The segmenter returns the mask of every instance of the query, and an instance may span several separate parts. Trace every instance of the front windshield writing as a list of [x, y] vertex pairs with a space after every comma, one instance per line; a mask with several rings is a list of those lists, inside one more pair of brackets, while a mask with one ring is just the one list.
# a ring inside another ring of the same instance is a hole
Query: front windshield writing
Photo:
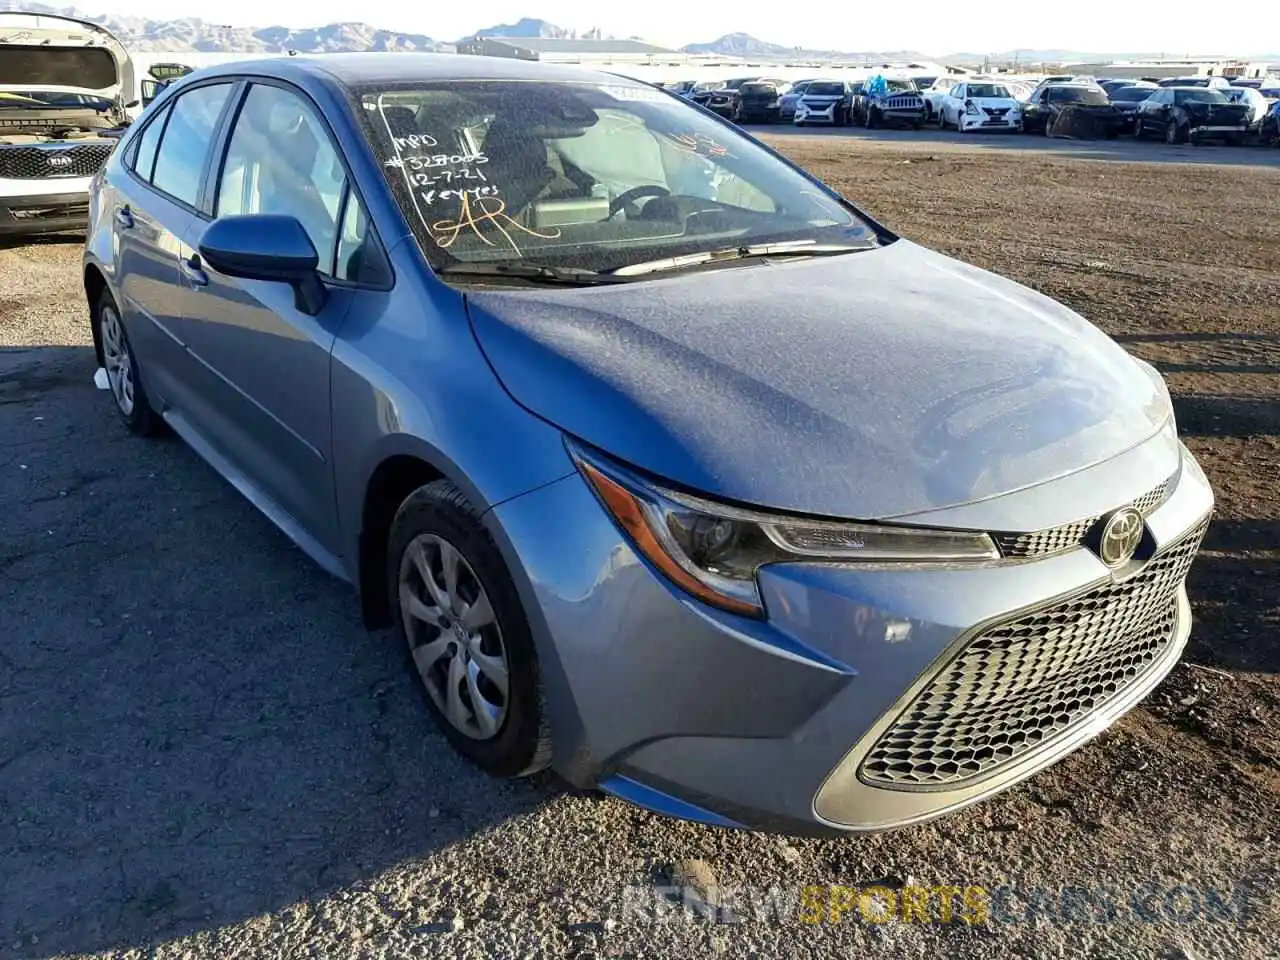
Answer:
[[843, 203], [733, 130], [658, 90], [630, 85], [469, 81], [365, 92], [362, 98], [376, 153], [433, 267], [460, 261], [520, 261], [601, 271], [656, 259], [739, 246], [802, 241], [873, 246], [877, 235]]

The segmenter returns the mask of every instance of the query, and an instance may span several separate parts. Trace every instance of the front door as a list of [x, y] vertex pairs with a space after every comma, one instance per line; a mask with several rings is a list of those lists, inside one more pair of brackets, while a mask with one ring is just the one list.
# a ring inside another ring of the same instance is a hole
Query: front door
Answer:
[[291, 286], [281, 283], [222, 276], [200, 260], [198, 246], [206, 221], [193, 219], [180, 251], [186, 293], [183, 329], [191, 353], [213, 375], [198, 417], [200, 431], [270, 499], [328, 551], [339, 552], [331, 459], [330, 355], [337, 331], [348, 311], [355, 290], [344, 283], [343, 264], [336, 266], [347, 185], [345, 170], [327, 129], [308, 102], [293, 89], [264, 83], [250, 83], [230, 129], [222, 167], [210, 173], [213, 217], [258, 213], [287, 214], [300, 220], [316, 248], [327, 294], [323, 308], [314, 317], [297, 308]]

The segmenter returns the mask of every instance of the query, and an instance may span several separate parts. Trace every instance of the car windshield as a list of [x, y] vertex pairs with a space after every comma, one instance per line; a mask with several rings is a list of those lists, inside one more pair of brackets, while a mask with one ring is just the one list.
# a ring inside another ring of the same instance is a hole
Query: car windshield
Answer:
[[998, 84], [968, 84], [968, 97], [985, 98], [1010, 98], [1011, 94], [1005, 86]]
[[1109, 101], [1104, 91], [1099, 88], [1053, 85], [1048, 89], [1048, 97], [1051, 102], [1072, 102], [1090, 105], [1106, 105]]
[[908, 80], [894, 79], [887, 80], [887, 88], [892, 92], [918, 92], [914, 82]]
[[1155, 88], [1134, 86], [1119, 87], [1112, 91], [1111, 98], [1116, 101], [1139, 102], [1147, 99], [1155, 92]]
[[770, 82], [752, 82], [744, 83], [740, 88], [740, 93], [747, 95], [767, 95], [776, 93], [776, 88], [774, 84]]
[[1218, 104], [1223, 104], [1229, 102], [1224, 94], [1217, 90], [1205, 88], [1206, 89], [1180, 90], [1175, 90], [1175, 103], [1181, 104], [1191, 102], [1202, 102]]
[[741, 134], [676, 98], [638, 85], [578, 82], [455, 81], [359, 91], [373, 148], [430, 264], [437, 268], [462, 261], [523, 263], [599, 272], [658, 259], [781, 243], [874, 247], [878, 241], [876, 231], [836, 197]]
[[107, 111], [112, 109], [112, 101], [108, 98], [89, 94], [41, 90], [7, 90], [0, 93], [0, 107], [28, 107], [34, 109], [59, 108], [91, 109], [98, 111]]
[[816, 82], [809, 85], [805, 94], [812, 96], [840, 96], [844, 94], [845, 90], [844, 85], [839, 82]]

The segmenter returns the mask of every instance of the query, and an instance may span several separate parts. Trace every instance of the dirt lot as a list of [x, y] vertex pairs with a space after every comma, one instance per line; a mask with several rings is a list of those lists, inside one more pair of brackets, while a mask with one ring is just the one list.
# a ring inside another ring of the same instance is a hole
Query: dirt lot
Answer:
[[[355, 603], [181, 445], [127, 437], [96, 390], [72, 242], [0, 250], [0, 398], [0, 957], [111, 953], [133, 957], [640, 956], [1032, 956], [1273, 957], [1280, 954], [1280, 643], [1280, 170], [1082, 162], [923, 146], [788, 138], [781, 147], [905, 236], [1028, 283], [1078, 309], [1169, 375], [1181, 429], [1215, 484], [1220, 510], [1190, 584], [1198, 619], [1186, 663], [1119, 725], [1054, 768], [999, 798], [936, 824], [873, 837], [814, 842], [717, 831], [660, 819], [610, 800], [567, 793], [552, 780], [497, 785], [456, 761], [430, 725], [390, 638], [361, 631]], [[975, 885], [1007, 893], [989, 923], [869, 923], [854, 913], [838, 924], [685, 918], [656, 925], [623, 916], [624, 887], [655, 888], [689, 857], [703, 859], [724, 885]]]

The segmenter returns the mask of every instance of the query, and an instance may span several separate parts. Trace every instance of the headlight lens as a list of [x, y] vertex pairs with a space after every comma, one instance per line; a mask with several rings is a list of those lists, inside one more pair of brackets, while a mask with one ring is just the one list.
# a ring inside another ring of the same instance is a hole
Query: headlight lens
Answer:
[[995, 560], [1000, 556], [990, 537], [983, 533], [813, 520], [767, 514], [719, 504], [658, 486], [574, 443], [568, 444], [579, 469], [609, 513], [648, 561], [673, 583], [704, 602], [741, 615], [762, 618], [764, 613], [756, 582], [756, 571], [763, 565], [776, 562], [821, 561], [848, 563], [969, 563]]
[[1144, 371], [1151, 380], [1161, 398], [1162, 405], [1170, 421], [1174, 421], [1176, 427], [1175, 413], [1170, 392], [1167, 383], [1158, 369], [1153, 364], [1138, 357], [1134, 356], [1135, 361]]

